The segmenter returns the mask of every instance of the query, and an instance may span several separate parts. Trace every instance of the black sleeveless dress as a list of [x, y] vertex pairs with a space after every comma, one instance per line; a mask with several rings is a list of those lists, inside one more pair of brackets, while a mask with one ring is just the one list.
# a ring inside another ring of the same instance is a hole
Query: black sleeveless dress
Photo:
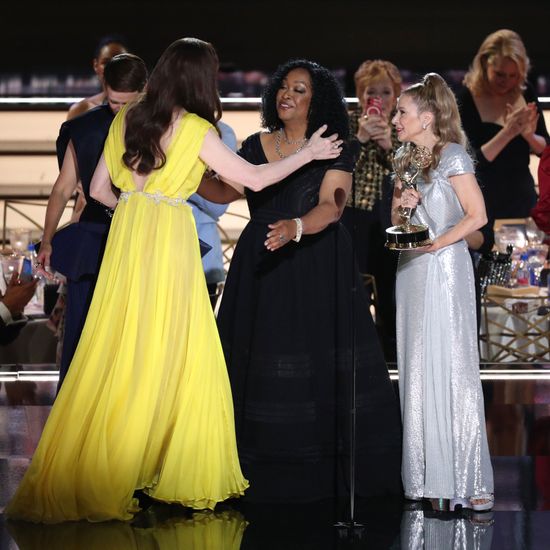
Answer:
[[[530, 157], [530, 146], [522, 136], [517, 136], [508, 143], [491, 163], [487, 160], [481, 150], [482, 145], [491, 140], [503, 128], [499, 124], [482, 121], [469, 88], [464, 87], [456, 94], [463, 127], [476, 159], [475, 173], [485, 200], [486, 209], [489, 219], [528, 217], [537, 200], [534, 180], [529, 169]], [[533, 89], [529, 85], [523, 93], [526, 102], [536, 102], [539, 116], [536, 133], [545, 138], [548, 144], [550, 140], [545, 124], [543, 114]]]
[[[337, 160], [310, 163], [281, 182], [258, 193], [246, 191], [251, 219], [241, 235], [232, 260], [218, 317], [218, 324], [233, 391], [238, 448], [243, 471], [250, 483], [245, 499], [271, 502], [310, 501], [345, 495], [349, 487], [350, 388], [353, 356], [357, 367], [357, 465], [356, 487], [359, 496], [400, 492], [401, 437], [399, 411], [362, 285], [355, 264], [348, 233], [339, 222], [314, 235], [304, 235], [299, 243], [291, 242], [276, 252], [269, 252], [264, 245], [269, 223], [304, 215], [317, 205], [322, 178], [329, 169], [352, 172], [355, 154], [348, 147]], [[259, 135], [255, 134], [243, 142], [240, 154], [252, 164], [267, 163]], [[355, 350], [352, 326], [352, 316], [356, 327]]]

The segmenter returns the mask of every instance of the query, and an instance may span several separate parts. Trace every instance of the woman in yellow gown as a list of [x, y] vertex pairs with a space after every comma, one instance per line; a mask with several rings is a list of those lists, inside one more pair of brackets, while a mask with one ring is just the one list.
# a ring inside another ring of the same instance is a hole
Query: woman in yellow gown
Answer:
[[[95, 521], [131, 519], [140, 508], [133, 492], [141, 489], [152, 498], [197, 509], [213, 508], [216, 503], [242, 494], [249, 483], [242, 476], [236, 448], [231, 394], [223, 355], [203, 275], [196, 229], [186, 198], [199, 188], [206, 164], [242, 192], [243, 185], [257, 191], [282, 179], [311, 160], [337, 157], [342, 149], [336, 135], [320, 138], [326, 127], [319, 128], [302, 151], [276, 163], [253, 166], [225, 148], [213, 126], [222, 114], [216, 87], [218, 60], [214, 48], [206, 42], [189, 38], [176, 41], [162, 55], [150, 78], [146, 94], [135, 105], [121, 111], [113, 123], [91, 185], [91, 195], [105, 205], [116, 208], [97, 285], [82, 335], [67, 377], [53, 407], [30, 466], [5, 512], [9, 518], [48, 523], [85, 519]], [[224, 183], [207, 180], [201, 186], [219, 186], [222, 194]], [[118, 200], [111, 190], [111, 182], [122, 191]]]

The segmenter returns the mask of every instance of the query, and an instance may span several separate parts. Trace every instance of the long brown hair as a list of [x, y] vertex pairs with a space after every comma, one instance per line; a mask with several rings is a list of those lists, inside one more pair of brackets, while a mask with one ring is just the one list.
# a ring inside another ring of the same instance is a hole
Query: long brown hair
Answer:
[[[436, 73], [427, 73], [422, 80], [406, 89], [402, 94], [411, 97], [417, 108], [419, 113], [429, 112], [433, 114], [433, 121], [431, 128], [437, 140], [432, 152], [432, 162], [423, 172], [424, 180], [429, 182], [429, 170], [437, 167], [440, 161], [442, 148], [449, 143], [457, 143], [467, 148], [468, 142], [463, 130], [455, 96], [443, 78]], [[395, 154], [394, 165], [401, 171], [405, 171], [411, 160], [413, 144], [406, 144]]]
[[142, 175], [148, 175], [152, 170], [161, 168], [166, 163], [166, 156], [160, 145], [160, 140], [170, 125], [175, 109], [182, 109], [194, 113], [215, 125], [221, 116], [221, 105], [217, 90], [218, 57], [215, 50], [211, 44], [195, 38], [182, 38], [174, 42], [165, 50], [154, 69], [148, 82], [146, 92], [138, 103], [128, 110], [126, 121], [124, 164]]

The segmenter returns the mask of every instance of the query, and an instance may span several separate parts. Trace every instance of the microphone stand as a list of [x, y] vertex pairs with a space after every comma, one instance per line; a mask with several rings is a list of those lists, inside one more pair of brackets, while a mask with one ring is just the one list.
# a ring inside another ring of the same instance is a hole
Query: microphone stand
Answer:
[[352, 202], [351, 263], [351, 309], [350, 313], [351, 343], [351, 367], [350, 382], [349, 455], [349, 518], [344, 521], [339, 521], [334, 525], [339, 531], [339, 538], [350, 541], [363, 538], [364, 525], [356, 521], [355, 510], [355, 487], [356, 465], [356, 339], [356, 305], [357, 287], [356, 266], [355, 259], [357, 224], [356, 219], [356, 184], [354, 174], [352, 180]]

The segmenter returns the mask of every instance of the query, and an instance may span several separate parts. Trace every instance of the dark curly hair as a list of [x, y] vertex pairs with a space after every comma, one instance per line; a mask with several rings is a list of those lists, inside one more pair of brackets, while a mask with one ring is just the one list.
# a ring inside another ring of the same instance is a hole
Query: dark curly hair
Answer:
[[271, 78], [263, 93], [262, 100], [262, 126], [270, 131], [278, 130], [284, 126], [277, 113], [276, 104], [277, 91], [281, 88], [283, 80], [289, 72], [295, 69], [305, 69], [309, 73], [312, 84], [312, 97], [308, 117], [308, 123], [306, 134], [308, 138], [320, 127], [324, 124], [328, 125], [327, 135], [338, 133], [339, 138], [345, 140], [349, 137], [349, 117], [344, 97], [340, 86], [333, 74], [327, 69], [317, 63], [303, 59], [294, 59], [279, 66]]

